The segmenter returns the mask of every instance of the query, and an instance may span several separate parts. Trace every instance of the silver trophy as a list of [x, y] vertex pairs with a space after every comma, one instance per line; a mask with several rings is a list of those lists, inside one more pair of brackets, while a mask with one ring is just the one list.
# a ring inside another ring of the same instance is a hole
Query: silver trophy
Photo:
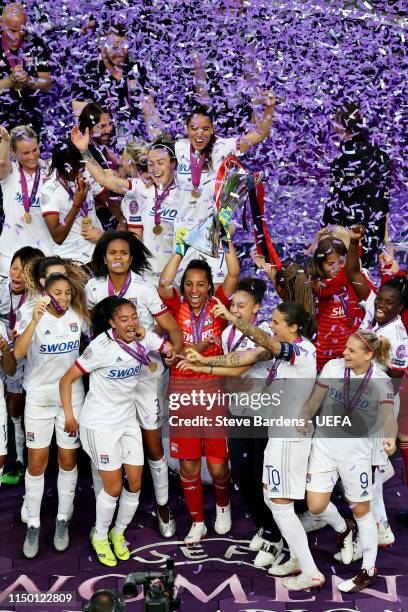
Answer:
[[[225, 173], [220, 186], [216, 185], [215, 193], [219, 200], [219, 206], [217, 211], [213, 213], [205, 220], [192, 229], [185, 237], [185, 243], [207, 256], [218, 258], [219, 254], [221, 235], [223, 229], [219, 219], [219, 215], [221, 210], [228, 207], [233, 211], [243, 206], [248, 197], [248, 172], [233, 160], [229, 160], [226, 165]], [[259, 172], [255, 177], [255, 185], [259, 183], [261, 176]]]

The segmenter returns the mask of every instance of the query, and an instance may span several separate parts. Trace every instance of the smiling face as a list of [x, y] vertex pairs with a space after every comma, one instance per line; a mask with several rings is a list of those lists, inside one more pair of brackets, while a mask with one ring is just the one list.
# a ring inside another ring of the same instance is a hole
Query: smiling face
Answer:
[[148, 153], [148, 171], [155, 185], [162, 188], [168, 185], [172, 182], [174, 175], [175, 161], [171, 159], [168, 151], [164, 148], [158, 148], [156, 149], [151, 149]]
[[275, 336], [275, 339], [281, 342], [294, 342], [299, 334], [298, 328], [296, 324], [289, 325], [284, 314], [277, 309], [275, 309], [272, 316], [272, 320], [269, 325]]
[[126, 241], [119, 239], [115, 239], [108, 244], [104, 261], [107, 266], [109, 274], [124, 274], [128, 272], [132, 262], [132, 258], [129, 245]]
[[47, 292], [54, 298], [57, 303], [63, 310], [67, 310], [67, 309], [71, 303], [72, 295], [71, 287], [69, 283], [65, 280], [62, 279], [55, 282], [47, 288]]
[[200, 310], [204, 305], [208, 297], [211, 287], [205, 270], [197, 269], [188, 269], [186, 273], [184, 281], [184, 294], [187, 300], [187, 301], [194, 310]]
[[400, 294], [395, 288], [383, 286], [380, 290], [374, 302], [375, 311], [374, 312], [375, 321], [381, 325], [402, 312], [403, 306]]
[[230, 310], [232, 314], [245, 321], [251, 323], [254, 319], [256, 315], [260, 308], [260, 305], [255, 303], [253, 296], [245, 291], [237, 291], [232, 298]]
[[15, 149], [14, 153], [17, 160], [21, 165], [24, 170], [30, 173], [35, 172], [38, 166], [39, 161], [40, 157], [40, 152], [38, 142], [36, 138], [22, 138], [16, 142]]
[[129, 45], [126, 37], [113, 33], [109, 33], [107, 37], [104, 46], [105, 53], [107, 58], [112, 65], [116, 66], [120, 66], [124, 63], [127, 56], [128, 52]]
[[104, 146], [108, 146], [109, 144], [113, 129], [112, 119], [108, 113], [102, 113], [98, 123], [92, 127], [90, 132], [93, 139], [99, 144]]
[[10, 281], [10, 285], [13, 293], [22, 293], [25, 289], [25, 283], [24, 278], [23, 269], [20, 258], [17, 256], [10, 268], [9, 275]]
[[322, 264], [322, 268], [326, 279], [330, 279], [334, 278], [344, 266], [345, 264], [344, 258], [336, 253], [330, 253], [324, 257], [324, 260]]
[[214, 129], [211, 120], [207, 116], [197, 114], [193, 116], [187, 125], [187, 133], [191, 144], [195, 151], [203, 151], [207, 146], [214, 131]]
[[130, 343], [136, 338], [136, 331], [139, 325], [138, 315], [135, 306], [132, 304], [126, 304], [117, 308], [114, 312], [112, 318], [109, 322], [112, 328], [115, 329], [118, 336], [123, 342]]
[[353, 335], [348, 338], [343, 354], [345, 361], [345, 367], [358, 371], [368, 369], [370, 361], [373, 357], [373, 353], [367, 350], [366, 345], [359, 339]]
[[11, 49], [17, 49], [22, 43], [24, 39], [24, 36], [27, 20], [24, 10], [10, 10], [9, 12], [5, 11], [2, 21], [2, 28], [6, 41]]

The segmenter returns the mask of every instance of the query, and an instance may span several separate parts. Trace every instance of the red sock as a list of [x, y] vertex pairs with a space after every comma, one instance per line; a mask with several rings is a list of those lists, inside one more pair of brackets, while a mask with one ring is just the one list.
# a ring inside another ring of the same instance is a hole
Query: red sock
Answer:
[[404, 464], [405, 482], [408, 486], [408, 441], [400, 441], [400, 446], [401, 452], [403, 459]]
[[230, 493], [231, 475], [229, 472], [228, 475], [222, 479], [213, 478], [214, 489], [216, 500], [216, 504], [220, 507], [224, 507], [228, 505], [230, 501]]
[[185, 476], [181, 472], [180, 478], [186, 504], [192, 518], [193, 522], [204, 522], [203, 507], [203, 490], [201, 477], [201, 473], [195, 477]]

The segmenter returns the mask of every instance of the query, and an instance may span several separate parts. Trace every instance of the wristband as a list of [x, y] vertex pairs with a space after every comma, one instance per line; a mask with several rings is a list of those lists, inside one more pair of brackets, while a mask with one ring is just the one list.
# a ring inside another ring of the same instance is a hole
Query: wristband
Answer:
[[280, 352], [278, 356], [275, 358], [286, 361], [291, 361], [294, 355], [295, 351], [293, 344], [286, 342], [281, 342], [280, 345]]

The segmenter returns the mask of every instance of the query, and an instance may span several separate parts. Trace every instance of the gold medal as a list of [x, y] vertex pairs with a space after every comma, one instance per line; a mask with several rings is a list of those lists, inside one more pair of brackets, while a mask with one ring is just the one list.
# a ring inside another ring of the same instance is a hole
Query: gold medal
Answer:
[[153, 229], [153, 233], [156, 235], [160, 235], [163, 231], [163, 227], [159, 224], [156, 224]]
[[29, 212], [25, 212], [24, 215], [24, 221], [29, 224], [30, 222], [31, 224], [31, 214]]
[[148, 367], [151, 372], [155, 372], [156, 371], [158, 367], [157, 363], [151, 362], [153, 363], [150, 363]]
[[199, 190], [195, 188], [191, 191], [192, 196], [195, 198], [199, 198], [201, 194], [200, 190]]
[[82, 218], [82, 226], [85, 227], [91, 227], [92, 225], [92, 220], [91, 218], [87, 216]]

